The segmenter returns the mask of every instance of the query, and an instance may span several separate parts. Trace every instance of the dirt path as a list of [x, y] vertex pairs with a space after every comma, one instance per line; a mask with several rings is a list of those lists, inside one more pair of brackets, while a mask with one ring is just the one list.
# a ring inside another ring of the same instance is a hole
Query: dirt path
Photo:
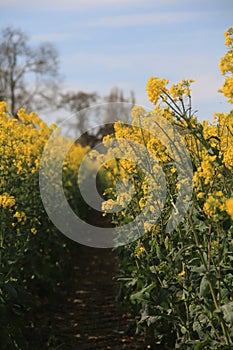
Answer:
[[113, 350], [132, 349], [143, 350], [143, 344], [138, 341], [134, 343], [133, 331], [130, 332], [130, 321], [129, 316], [121, 316], [117, 309], [116, 297], [118, 288], [117, 283], [111, 278], [115, 275], [117, 267], [115, 254], [110, 249], [98, 249], [81, 246], [77, 248], [77, 254], [74, 267], [73, 280], [67, 290], [63, 290], [64, 296], [63, 301], [54, 309], [53, 321], [59, 341], [61, 345], [60, 349], [84, 350], [89, 349], [96, 350], [115, 349]]
[[[38, 318], [38, 332], [40, 329], [40, 320], [48, 319], [42, 329], [45, 329], [46, 338], [50, 340], [43, 346], [39, 350], [69, 350], [105, 350], [109, 349], [116, 350], [142, 350], [146, 349], [141, 340], [134, 341], [134, 330], [129, 314], [125, 315], [121, 315], [117, 306], [117, 296], [119, 288], [119, 284], [113, 278], [118, 272], [117, 255], [110, 249], [102, 249], [87, 247], [74, 243], [73, 255], [71, 258], [71, 267], [69, 272], [64, 278], [65, 283], [59, 287], [58, 292], [59, 298], [51, 305], [45, 305], [40, 318]], [[100, 223], [102, 219], [90, 214], [90, 221]]]

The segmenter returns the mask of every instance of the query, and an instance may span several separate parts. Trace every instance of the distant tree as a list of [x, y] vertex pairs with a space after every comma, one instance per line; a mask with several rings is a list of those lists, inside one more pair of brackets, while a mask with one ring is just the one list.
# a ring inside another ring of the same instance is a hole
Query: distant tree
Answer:
[[135, 96], [133, 91], [130, 92], [130, 96], [129, 97], [125, 97], [122, 89], [121, 89], [117, 87], [113, 87], [108, 95], [104, 97], [104, 101], [107, 102], [104, 121], [106, 123], [114, 123], [116, 120], [124, 118], [124, 121], [129, 121], [129, 120], [131, 116], [131, 110], [133, 105], [134, 107], [135, 103]]
[[72, 121], [68, 119], [65, 123], [65, 127], [67, 128], [67, 132], [72, 131], [73, 136], [76, 138], [81, 135], [79, 142], [85, 145], [87, 142], [87, 137], [86, 130], [91, 127], [90, 112], [88, 108], [92, 106], [92, 104], [96, 103], [99, 97], [96, 92], [89, 93], [81, 91], [77, 92], [68, 92], [60, 95], [60, 101], [58, 107], [66, 110], [71, 113]]
[[60, 85], [59, 70], [58, 53], [54, 46], [50, 43], [43, 43], [35, 48], [29, 45], [29, 38], [22, 30], [9, 27], [5, 27], [0, 34], [0, 99], [5, 101], [10, 105], [12, 114], [16, 116], [17, 111], [21, 106], [30, 110], [34, 109], [37, 111], [44, 110], [47, 108], [52, 109], [56, 104], [56, 99]]
[[[67, 133], [75, 137], [80, 144], [84, 145], [89, 145], [92, 147], [101, 141], [102, 137], [113, 132], [114, 130], [113, 125], [115, 121], [119, 120], [129, 121], [132, 107], [135, 103], [135, 99], [133, 91], [130, 93], [130, 97], [125, 97], [123, 91], [115, 86], [107, 96], [101, 97], [95, 92], [89, 93], [81, 91], [79, 92], [69, 92], [60, 95], [60, 102], [58, 107], [66, 110], [71, 113], [71, 118], [66, 120], [63, 125], [66, 129], [66, 133]], [[92, 109], [93, 104], [96, 104], [95, 108]], [[62, 122], [62, 120], [58, 120], [58, 122]]]
[[96, 142], [99, 142], [105, 135], [114, 133], [114, 123], [119, 120], [123, 120], [125, 122], [130, 122], [132, 108], [135, 104], [135, 95], [133, 91], [130, 92], [130, 96], [128, 97], [125, 96], [122, 90], [117, 87], [113, 87], [107, 96], [104, 97], [104, 102], [106, 103], [103, 121], [104, 125], [100, 127], [96, 136]]

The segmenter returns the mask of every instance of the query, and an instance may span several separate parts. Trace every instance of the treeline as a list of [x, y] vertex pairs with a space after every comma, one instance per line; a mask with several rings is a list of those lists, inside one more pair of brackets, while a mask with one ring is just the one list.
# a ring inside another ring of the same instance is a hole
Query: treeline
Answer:
[[[95, 104], [99, 104], [121, 102], [121, 107], [106, 109], [106, 112], [102, 118], [97, 124], [114, 123], [117, 114], [119, 117], [122, 113], [129, 117], [131, 108], [135, 103], [135, 96], [132, 90], [129, 96], [125, 96], [124, 92], [118, 87], [113, 87], [106, 96], [102, 96], [96, 91], [89, 92], [81, 90], [79, 91], [72, 90], [66, 91], [63, 87], [63, 79], [60, 70], [60, 60], [58, 51], [54, 45], [50, 42], [42, 43], [36, 47], [31, 43], [29, 38], [23, 30], [10, 27], [2, 28], [0, 39], [0, 101], [6, 101], [9, 106], [9, 110], [13, 116], [17, 118], [17, 111], [21, 108], [25, 108], [28, 112], [35, 111], [41, 114], [47, 114], [53, 112], [64, 115], [73, 115], [72, 122], [66, 123], [66, 127], [72, 131], [72, 136], [86, 134], [79, 140], [83, 144], [95, 144], [102, 136], [106, 134], [106, 127], [101, 127], [93, 133], [86, 133], [86, 130], [91, 128], [96, 125], [97, 116], [90, 112], [88, 108]], [[123, 103], [125, 103], [125, 108], [122, 110]], [[62, 122], [64, 118], [57, 121]]]

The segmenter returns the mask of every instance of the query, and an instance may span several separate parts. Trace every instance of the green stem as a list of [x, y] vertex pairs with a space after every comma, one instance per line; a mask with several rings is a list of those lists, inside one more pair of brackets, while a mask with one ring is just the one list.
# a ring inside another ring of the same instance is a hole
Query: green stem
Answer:
[[4, 213], [1, 213], [1, 217], [2, 219], [1, 223], [0, 236], [0, 268], [2, 264], [2, 252], [4, 240], [4, 225], [3, 227], [5, 220]]
[[[206, 272], [208, 272], [208, 267], [207, 262], [206, 262], [201, 249], [200, 246], [198, 236], [190, 215], [188, 215], [189, 222], [191, 226], [193, 232], [196, 245], [202, 262], [205, 268]], [[222, 316], [219, 316], [220, 323], [223, 333], [225, 340], [227, 345], [232, 345], [232, 342], [224, 320], [223, 320]], [[208, 282], [210, 289], [211, 294], [216, 310], [220, 311], [220, 306], [217, 299], [213, 286], [211, 282], [208, 277]]]

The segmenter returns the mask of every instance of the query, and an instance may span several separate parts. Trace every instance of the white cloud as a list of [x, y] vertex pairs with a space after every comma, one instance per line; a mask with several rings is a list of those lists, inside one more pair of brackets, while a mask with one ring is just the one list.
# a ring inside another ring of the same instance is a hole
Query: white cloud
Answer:
[[71, 36], [71, 34], [57, 33], [51, 33], [47, 34], [44, 34], [32, 35], [30, 38], [31, 41], [36, 42], [47, 41], [51, 41], [55, 42], [60, 41], [67, 39]]
[[[41, 0], [37, 2], [33, 2], [30, 0], [1, 0], [1, 6], [14, 7], [18, 7], [18, 6], [22, 7], [24, 6], [30, 9], [31, 8], [36, 9], [63, 10], [67, 11], [77, 9], [75, 10], [91, 9], [100, 7], [105, 8], [111, 7], [115, 7], [140, 4], [143, 5], [150, 4], [154, 3], [154, 0], [77, 0], [59, 0], [61, 1], [53, 0]], [[165, 0], [167, 3], [171, 4], [174, 2], [171, 0]], [[157, 2], [163, 3], [165, 1], [160, 0]], [[178, 1], [184, 1], [180, 0]]]
[[[131, 53], [120, 54], [116, 55], [112, 54], [95, 53], [95, 55], [90, 53], [82, 53], [67, 57], [63, 64], [69, 67], [78, 67], [76, 73], [74, 68], [73, 77], [78, 79], [78, 85], [87, 90], [91, 91], [95, 90], [107, 92], [112, 88], [112, 77], [114, 77], [115, 84], [127, 91], [134, 90], [137, 98], [137, 103], [150, 106], [147, 95], [145, 91], [147, 79], [152, 75], [163, 77], [170, 79], [170, 83], [175, 83], [179, 81], [183, 78], [192, 78], [197, 81], [192, 85], [193, 108], [198, 110], [198, 116], [202, 119], [210, 119], [214, 111], [227, 110], [227, 104], [225, 100], [217, 90], [221, 87], [223, 80], [219, 72], [218, 67], [217, 58], [214, 59], [211, 54], [193, 53], [187, 54], [180, 52], [172, 53], [172, 61], [170, 56], [159, 54], [139, 53], [135, 54]], [[89, 67], [94, 67], [94, 71], [98, 72], [98, 75], [93, 77], [93, 80], [88, 82], [83, 77], [79, 79], [79, 72], [87, 72], [87, 76], [90, 77]], [[126, 74], [134, 67], [134, 76]], [[75, 81], [73, 81], [73, 87], [75, 90]], [[102, 74], [101, 82], [99, 77]]]
[[152, 25], [165, 24], [185, 22], [198, 19], [198, 18], [205, 13], [193, 12], [159, 12], [157, 13], [135, 14], [111, 16], [99, 18], [89, 23], [88, 22], [88, 26], [95, 27], [115, 27], [132, 26], [149, 25], [154, 24]]
[[89, 39], [89, 35], [86, 33], [80, 32], [78, 33], [72, 32], [68, 33], [47, 33], [35, 35], [32, 35], [30, 38], [31, 41], [36, 42], [43, 42], [45, 41], [58, 42], [71, 39], [80, 40], [85, 40]]
[[149, 72], [156, 75], [169, 74], [168, 79], [172, 78], [181, 74], [181, 78], [191, 78], [198, 79], [205, 74], [206, 71], [211, 73], [214, 72], [218, 72], [218, 59], [213, 57], [212, 53], [190, 52], [184, 52], [185, 48], [181, 51], [165, 51], [153, 52], [140, 50], [137, 52], [131, 52], [127, 51], [123, 52], [110, 52], [107, 47], [103, 52], [91, 52], [87, 53], [83, 52], [79, 52], [65, 57], [63, 55], [62, 63], [68, 68], [76, 67], [79, 69], [83, 70], [83, 68], [93, 67], [95, 70], [100, 69], [107, 70], [118, 69], [123, 72], [126, 70], [129, 72], [128, 68], [130, 68], [130, 72], [135, 71], [136, 76], [138, 69], [146, 74]]
[[107, 70], [118, 69], [124, 69], [128, 67], [132, 67], [132, 63], [137, 64], [141, 63], [146, 59], [144, 54], [117, 54], [112, 53], [108, 54], [104, 53], [85, 53], [81, 52], [67, 57], [65, 59], [63, 58], [62, 62], [68, 67], [79, 67], [82, 65], [86, 67], [88, 66], [94, 66], [95, 69], [102, 68]]

